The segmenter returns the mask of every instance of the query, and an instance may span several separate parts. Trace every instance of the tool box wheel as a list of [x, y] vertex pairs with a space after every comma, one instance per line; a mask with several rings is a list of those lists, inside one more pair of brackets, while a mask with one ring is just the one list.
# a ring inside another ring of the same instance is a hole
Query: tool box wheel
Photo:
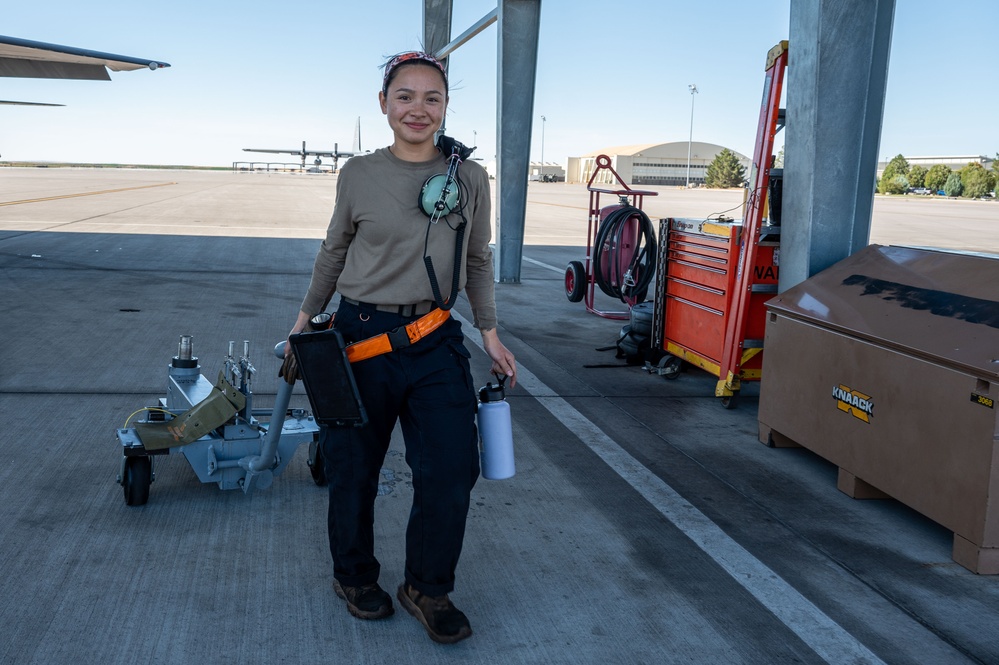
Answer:
[[137, 506], [147, 504], [150, 486], [152, 480], [151, 467], [151, 460], [145, 456], [132, 456], [125, 459], [125, 470], [122, 481], [125, 501], [128, 506]]
[[322, 453], [321, 438], [326, 435], [324, 426], [320, 432], [316, 434], [314, 439], [310, 446], [309, 457], [307, 462], [310, 469], [311, 475], [316, 485], [322, 487], [327, 485], [328, 481], [325, 470], [325, 462]]
[[585, 271], [583, 264], [579, 261], [571, 261], [568, 265], [565, 272], [565, 292], [567, 297], [570, 302], [580, 302], [584, 297], [587, 283]]
[[738, 400], [739, 392], [737, 391], [731, 395], [723, 396], [721, 399], [722, 406], [726, 409], [730, 410], [736, 408], [738, 404]]
[[683, 359], [673, 356], [663, 364], [661, 373], [664, 378], [668, 380], [674, 380], [678, 378], [681, 372], [683, 363]]

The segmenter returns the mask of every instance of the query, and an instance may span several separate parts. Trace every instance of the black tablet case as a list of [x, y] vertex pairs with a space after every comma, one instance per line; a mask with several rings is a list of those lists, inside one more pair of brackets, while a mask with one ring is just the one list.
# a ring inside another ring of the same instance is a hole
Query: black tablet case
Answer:
[[368, 419], [346, 354], [344, 340], [338, 331], [333, 328], [321, 331], [293, 334], [289, 338], [312, 409], [315, 420], [320, 424], [337, 427], [360, 427], [366, 424]]

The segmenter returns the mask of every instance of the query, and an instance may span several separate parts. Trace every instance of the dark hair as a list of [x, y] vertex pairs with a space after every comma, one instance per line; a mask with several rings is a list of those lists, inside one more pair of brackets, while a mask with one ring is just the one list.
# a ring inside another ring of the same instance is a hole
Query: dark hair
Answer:
[[445, 90], [446, 94], [448, 91], [448, 82], [446, 69], [443, 63], [433, 56], [424, 52], [416, 51], [406, 52], [391, 57], [383, 66], [384, 70], [382, 90], [383, 94], [387, 94], [389, 86], [397, 73], [399, 68], [408, 65], [421, 65], [433, 67], [440, 73], [444, 82]]

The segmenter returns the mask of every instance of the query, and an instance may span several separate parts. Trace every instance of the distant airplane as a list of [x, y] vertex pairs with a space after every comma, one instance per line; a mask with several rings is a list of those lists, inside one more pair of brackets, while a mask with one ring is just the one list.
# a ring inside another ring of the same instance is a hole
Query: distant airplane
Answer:
[[338, 151], [338, 143], [334, 143], [333, 151], [307, 150], [305, 139], [303, 140], [301, 149], [268, 149], [244, 148], [243, 151], [276, 154], [300, 155], [303, 171], [306, 164], [306, 157], [315, 157], [314, 163], [318, 168], [322, 163], [322, 158], [331, 158], [333, 162], [333, 172], [337, 171], [339, 159], [352, 157], [362, 152], [360, 145], [360, 118], [358, 118], [355, 130], [354, 143], [354, 148], [351, 152]]
[[[94, 80], [111, 80], [108, 71], [127, 71], [145, 68], [152, 70], [170, 67], [169, 63], [151, 59], [120, 55], [0, 35], [0, 77]], [[63, 105], [32, 102], [0, 101], [2, 105], [62, 106]]]
[[308, 150], [306, 147], [306, 141], [303, 140], [301, 149], [270, 149], [244, 148], [243, 150], [249, 152], [299, 155], [301, 159], [302, 168], [305, 169], [306, 157], [315, 156], [314, 164], [319, 167], [322, 163], [322, 158], [332, 158], [334, 173], [337, 169], [338, 161], [341, 158], [348, 158], [354, 156], [356, 152], [342, 152], [338, 150], [338, 144], [335, 142], [333, 151], [320, 151]]

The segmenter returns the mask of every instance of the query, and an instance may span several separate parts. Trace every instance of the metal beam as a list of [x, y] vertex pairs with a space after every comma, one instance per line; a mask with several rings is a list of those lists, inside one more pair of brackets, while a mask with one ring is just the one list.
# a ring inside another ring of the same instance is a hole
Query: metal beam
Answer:
[[448, 44], [439, 50], [432, 53], [439, 59], [443, 59], [447, 57], [458, 48], [498, 20], [498, 9], [494, 9]]
[[498, 158], [497, 162], [496, 263], [497, 281], [504, 283], [520, 283], [529, 170], [529, 157], [533, 115], [537, 61], [541, 0], [500, 0], [498, 40]]
[[782, 220], [780, 291], [784, 291], [868, 245], [876, 177], [877, 159], [883, 114], [895, 0], [820, 0], [790, 3], [790, 61], [788, 69], [787, 117]]
[[[453, 0], [424, 0], [423, 7], [423, 48], [426, 53], [436, 54], [446, 46], [450, 40], [452, 17]], [[447, 56], [437, 56], [443, 58]]]

